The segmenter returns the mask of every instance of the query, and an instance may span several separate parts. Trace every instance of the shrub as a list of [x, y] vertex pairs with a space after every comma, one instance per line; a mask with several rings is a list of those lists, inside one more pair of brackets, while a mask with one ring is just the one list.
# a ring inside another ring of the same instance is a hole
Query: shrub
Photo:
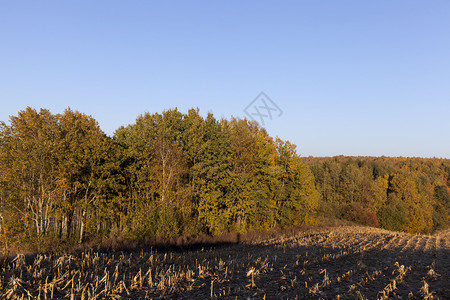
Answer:
[[377, 218], [375, 214], [371, 211], [365, 208], [359, 203], [350, 203], [352, 204], [344, 205], [342, 213], [342, 217], [347, 220], [353, 222], [363, 225], [375, 227], [379, 227], [379, 223]]
[[387, 205], [382, 207], [378, 213], [378, 218], [380, 222], [380, 227], [384, 229], [392, 230], [397, 231], [402, 231], [408, 221], [408, 210], [404, 203], [400, 202], [392, 202]]

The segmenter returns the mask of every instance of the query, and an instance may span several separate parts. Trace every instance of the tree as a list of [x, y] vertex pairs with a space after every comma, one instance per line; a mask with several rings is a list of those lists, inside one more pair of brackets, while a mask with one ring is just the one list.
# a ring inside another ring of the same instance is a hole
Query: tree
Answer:
[[303, 162], [298, 156], [296, 152], [296, 146], [289, 142], [285, 142], [277, 137], [276, 144], [277, 154], [276, 163], [278, 184], [276, 190], [275, 198], [277, 211], [277, 224], [299, 224], [312, 222], [314, 219], [313, 215], [318, 206], [319, 194], [315, 188], [313, 175], [309, 168]]
[[232, 185], [232, 147], [228, 129], [228, 123], [224, 121], [219, 121], [214, 118], [212, 114], [208, 114], [201, 127], [201, 131], [191, 132], [191, 137], [197, 136], [198, 142], [191, 145], [198, 150], [195, 162], [190, 170], [191, 175], [193, 179], [194, 191], [194, 202], [198, 208], [198, 219], [208, 233], [215, 234], [220, 234], [229, 231], [233, 216], [233, 200], [231, 195]]
[[185, 131], [183, 115], [176, 110], [169, 110], [159, 114], [145, 114], [136, 119], [136, 124], [120, 128], [115, 134], [115, 141], [123, 148], [126, 159], [124, 163], [127, 178], [130, 216], [129, 220], [133, 231], [139, 236], [151, 234], [158, 234], [162, 236], [173, 236], [182, 232], [182, 218], [187, 216], [186, 211], [190, 211], [190, 191], [188, 187], [187, 163], [183, 149], [185, 141], [183, 136]]
[[16, 211], [25, 222], [22, 226], [32, 226], [38, 235], [46, 234], [50, 226], [50, 216], [55, 197], [57, 173], [55, 171], [57, 165], [55, 137], [58, 133], [57, 119], [47, 110], [37, 111], [28, 107], [17, 116], [10, 119], [11, 125], [7, 127], [3, 122], [1, 155], [2, 163], [1, 176], [4, 188], [9, 197], [3, 201], [8, 208]]
[[95, 120], [91, 117], [77, 111], [66, 109], [62, 115], [57, 115], [60, 128], [60, 135], [58, 141], [58, 159], [59, 163], [58, 170], [58, 183], [62, 196], [57, 206], [63, 217], [61, 221], [61, 229], [62, 235], [70, 234], [70, 228], [73, 233], [77, 232], [80, 242], [82, 241], [86, 227], [86, 222], [92, 220], [99, 230], [103, 207], [101, 206], [102, 200], [111, 184], [112, 168], [114, 153], [112, 140], [103, 133]]

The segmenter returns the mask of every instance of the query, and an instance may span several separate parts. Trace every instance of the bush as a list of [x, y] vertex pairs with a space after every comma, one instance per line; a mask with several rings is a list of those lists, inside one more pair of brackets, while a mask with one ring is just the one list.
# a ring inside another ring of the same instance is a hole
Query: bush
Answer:
[[366, 209], [359, 203], [351, 203], [343, 207], [342, 213], [342, 217], [347, 220], [353, 222], [363, 225], [368, 226], [375, 227], [379, 227], [379, 223], [377, 218], [375, 214], [371, 211]]
[[408, 210], [406, 206], [401, 202], [392, 202], [387, 205], [382, 207], [378, 213], [378, 220], [379, 218], [381, 228], [396, 231], [402, 231], [408, 222]]

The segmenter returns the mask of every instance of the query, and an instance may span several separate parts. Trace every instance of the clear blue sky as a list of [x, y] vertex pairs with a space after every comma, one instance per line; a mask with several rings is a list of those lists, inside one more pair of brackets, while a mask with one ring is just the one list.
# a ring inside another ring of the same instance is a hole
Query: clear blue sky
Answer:
[[202, 113], [213, 112], [216, 117], [245, 117], [244, 109], [262, 90], [282, 109], [283, 115], [264, 122], [269, 133], [297, 144], [299, 153], [304, 156], [352, 155], [450, 157], [450, 1], [209, 1], [78, 1], [1, 1], [0, 7], [0, 120], [4, 121], [27, 106], [50, 109], [54, 113], [62, 112], [68, 106], [93, 116], [109, 136], [120, 126], [133, 123], [138, 115], [144, 112], [160, 112], [165, 109], [177, 107], [184, 112], [193, 107], [199, 107]]

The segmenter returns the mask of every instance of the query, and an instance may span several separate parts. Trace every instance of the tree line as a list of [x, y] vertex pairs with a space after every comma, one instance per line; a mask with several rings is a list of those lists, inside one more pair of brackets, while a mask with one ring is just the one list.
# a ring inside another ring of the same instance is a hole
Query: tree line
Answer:
[[28, 108], [9, 118], [9, 123], [0, 122], [0, 245], [5, 251], [25, 242], [39, 245], [48, 238], [58, 242], [79, 243], [102, 237], [124, 236], [134, 239], [157, 236], [164, 237], [206, 234], [216, 235], [227, 232], [243, 232], [253, 229], [266, 229], [281, 225], [313, 223], [320, 196], [316, 188], [311, 170], [300, 158], [294, 145], [278, 138], [273, 139], [257, 123], [238, 119], [218, 120], [211, 113], [203, 118], [195, 108], [184, 114], [175, 109], [153, 114], [146, 113], [138, 117], [134, 124], [117, 129], [112, 137], [107, 136], [91, 116], [69, 109], [60, 114], [53, 114], [45, 109]]
[[287, 141], [271, 137], [256, 122], [234, 119], [216, 119], [212, 114], [202, 117], [197, 108], [181, 114], [176, 108], [155, 114], [146, 113], [139, 116], [134, 124], [120, 127], [111, 138], [103, 132], [94, 118], [83, 113], [67, 109], [61, 114], [53, 114], [45, 109], [25, 108], [7, 122], [0, 122], [0, 245], [4, 252], [21, 244], [43, 245], [44, 241], [73, 244], [104, 238], [120, 236], [132, 239], [143, 239], [147, 237], [174, 237], [182, 235], [218, 234], [301, 224], [315, 224], [321, 219], [332, 218], [344, 219], [366, 225], [401, 231], [426, 233], [448, 226], [450, 199], [450, 159], [366, 157], [300, 158], [296, 151], [296, 146]]
[[367, 225], [398, 231], [404, 231], [412, 233], [429, 233], [435, 230], [447, 227], [449, 223], [450, 201], [450, 160], [434, 158], [348, 157], [341, 156], [329, 158], [317, 158], [309, 157], [305, 159], [314, 174], [316, 187], [321, 192], [321, 198], [319, 206], [323, 215], [340, 218]]

